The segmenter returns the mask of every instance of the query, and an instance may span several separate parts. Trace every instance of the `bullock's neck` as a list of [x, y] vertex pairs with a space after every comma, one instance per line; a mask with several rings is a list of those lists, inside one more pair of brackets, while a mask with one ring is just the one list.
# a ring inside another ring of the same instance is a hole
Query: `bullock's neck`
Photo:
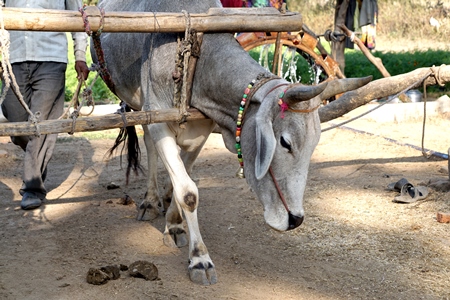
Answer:
[[[194, 85], [194, 94], [192, 100], [192, 105], [204, 113], [213, 120], [221, 127], [227, 147], [230, 151], [234, 151], [234, 138], [236, 127], [236, 120], [242, 97], [245, 90], [249, 83], [256, 78], [259, 74], [267, 72], [264, 68], [257, 63], [236, 41], [232, 35], [228, 34], [217, 34], [209, 35], [205, 34], [203, 43], [201, 56], [198, 62]], [[258, 107], [264, 96], [271, 87], [276, 85], [278, 81], [272, 81], [259, 88], [255, 94], [246, 114], [246, 118], [251, 116]]]

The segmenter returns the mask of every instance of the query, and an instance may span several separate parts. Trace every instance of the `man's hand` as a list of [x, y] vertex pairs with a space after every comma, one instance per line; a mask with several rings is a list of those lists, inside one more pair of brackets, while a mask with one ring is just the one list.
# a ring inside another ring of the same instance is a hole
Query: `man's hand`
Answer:
[[82, 61], [76, 61], [75, 64], [75, 69], [77, 73], [77, 77], [78, 79], [83, 78], [85, 81], [88, 77], [89, 73], [90, 72], [88, 67], [87, 66], [86, 62]]

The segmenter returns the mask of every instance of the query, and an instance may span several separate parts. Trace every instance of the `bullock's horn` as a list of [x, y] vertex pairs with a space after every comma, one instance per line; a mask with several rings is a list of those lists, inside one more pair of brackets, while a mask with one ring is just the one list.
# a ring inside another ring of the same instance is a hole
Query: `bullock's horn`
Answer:
[[329, 82], [326, 88], [321, 94], [320, 96], [323, 101], [327, 99], [338, 94], [353, 90], [363, 86], [368, 83], [372, 80], [372, 76], [366, 76], [368, 77], [356, 78], [347, 78], [343, 79], [333, 80]]
[[313, 86], [309, 86], [301, 84], [296, 84], [291, 86], [285, 93], [284, 100], [288, 105], [292, 105], [299, 102], [306, 101], [310, 100], [324, 91], [327, 86], [328, 82], [324, 82], [320, 84]]

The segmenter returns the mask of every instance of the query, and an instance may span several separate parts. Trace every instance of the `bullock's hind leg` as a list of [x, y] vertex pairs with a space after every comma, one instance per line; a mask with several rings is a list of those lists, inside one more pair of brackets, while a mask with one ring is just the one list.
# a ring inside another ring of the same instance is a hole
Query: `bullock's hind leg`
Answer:
[[[175, 137], [175, 130], [171, 130], [167, 124], [154, 124], [149, 127], [152, 138], [154, 139], [156, 148], [168, 172], [173, 184], [173, 196], [175, 204], [170, 204], [172, 207], [176, 204], [177, 207], [182, 210], [185, 217], [189, 232], [189, 253], [190, 263], [188, 268], [191, 280], [196, 283], [204, 285], [213, 284], [217, 282], [217, 278], [215, 268], [200, 233], [197, 216], [198, 196], [198, 188], [190, 177], [182, 159], [181, 160], [179, 148], [176, 141], [176, 137], [179, 142], [180, 136]], [[197, 134], [195, 139], [189, 139], [194, 148], [188, 149], [185, 143], [183, 146], [186, 152], [193, 152], [198, 148], [202, 147], [209, 133], [202, 136]], [[208, 125], [203, 130], [209, 129]], [[214, 125], [211, 124], [211, 131]]]
[[172, 202], [173, 187], [172, 184], [170, 177], [166, 177], [165, 180], [164, 184], [162, 188], [162, 192], [161, 207], [163, 211], [164, 215], [169, 209], [169, 207]]
[[157, 175], [157, 165], [158, 155], [152, 140], [147, 126], [143, 126], [144, 134], [144, 140], [146, 148], [147, 154], [148, 169], [147, 180], [147, 190], [145, 194], [144, 198], [141, 203], [137, 207], [137, 220], [143, 220], [145, 214], [147, 211], [150, 218], [151, 219], [158, 217], [159, 213], [158, 206], [160, 199], [158, 190]]

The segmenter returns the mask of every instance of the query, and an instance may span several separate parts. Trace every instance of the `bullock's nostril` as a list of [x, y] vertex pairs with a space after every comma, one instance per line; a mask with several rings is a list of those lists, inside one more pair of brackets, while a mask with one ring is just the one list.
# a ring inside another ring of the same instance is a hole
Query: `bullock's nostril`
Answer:
[[301, 225], [304, 219], [304, 218], [302, 215], [301, 217], [295, 216], [290, 212], [289, 213], [289, 225], [288, 230], [291, 230], [296, 228]]

